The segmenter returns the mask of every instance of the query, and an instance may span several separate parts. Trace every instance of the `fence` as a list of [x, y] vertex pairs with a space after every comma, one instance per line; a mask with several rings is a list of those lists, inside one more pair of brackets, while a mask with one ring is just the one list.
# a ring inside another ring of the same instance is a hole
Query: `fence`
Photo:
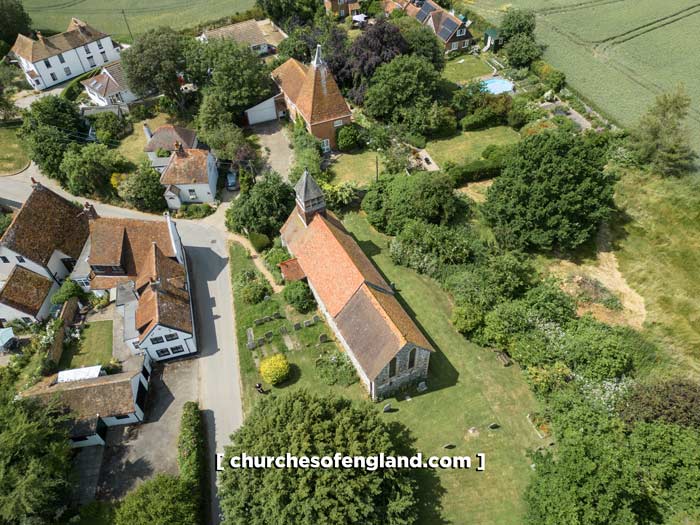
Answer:
[[66, 333], [66, 329], [70, 329], [70, 326], [75, 318], [78, 308], [78, 301], [77, 297], [72, 297], [64, 303], [60, 313], [59, 318], [63, 321], [61, 325], [58, 329], [51, 347], [49, 348], [47, 357], [52, 361], [59, 364], [63, 351], [63, 345]]

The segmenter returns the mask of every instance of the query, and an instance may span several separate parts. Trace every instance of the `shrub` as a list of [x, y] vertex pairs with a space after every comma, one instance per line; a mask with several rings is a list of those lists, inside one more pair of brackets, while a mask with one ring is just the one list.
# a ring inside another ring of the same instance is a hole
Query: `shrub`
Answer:
[[619, 404], [618, 409], [623, 419], [629, 423], [644, 422], [662, 422], [700, 429], [700, 384], [688, 380], [677, 379], [649, 384], [637, 384]]
[[177, 212], [177, 216], [189, 219], [199, 219], [204, 218], [212, 214], [216, 211], [214, 207], [206, 203], [199, 203], [197, 204], [183, 204]]
[[275, 243], [276, 244], [263, 255], [263, 259], [267, 268], [268, 268], [275, 278], [275, 281], [279, 284], [281, 284], [283, 280], [278, 264], [287, 260], [291, 257], [287, 249]]
[[75, 101], [78, 97], [84, 90], [84, 89], [81, 83], [84, 80], [91, 77], [97, 73], [99, 69], [94, 69], [70, 80], [60, 94], [60, 97], [71, 101]]
[[306, 313], [315, 308], [316, 304], [312, 293], [308, 285], [302, 281], [292, 281], [285, 286], [283, 293], [284, 298], [287, 303], [293, 306], [299, 313]]
[[129, 117], [132, 122], [138, 122], [155, 117], [155, 113], [152, 106], [147, 104], [136, 104], [130, 107]]
[[320, 186], [324, 194], [327, 208], [336, 211], [341, 210], [352, 203], [355, 200], [357, 189], [354, 183], [350, 181], [346, 181], [339, 184], [332, 184], [321, 182]]
[[203, 515], [205, 501], [203, 497], [207, 482], [206, 475], [205, 441], [202, 415], [197, 402], [189, 401], [184, 404], [180, 425], [180, 431], [178, 439], [178, 465], [181, 479], [191, 484], [196, 496], [200, 503], [200, 511]]
[[335, 350], [330, 352], [324, 352], [315, 360], [315, 366], [318, 376], [322, 382], [328, 385], [335, 385], [348, 386], [357, 382], [358, 378], [355, 369], [347, 355], [339, 351]]
[[290, 366], [285, 354], [277, 353], [262, 360], [260, 364], [260, 374], [263, 380], [268, 383], [273, 385], [277, 385], [283, 382], [288, 377], [290, 370]]
[[260, 278], [246, 283], [241, 289], [241, 296], [244, 302], [248, 304], [257, 304], [263, 301], [266, 296], [270, 295], [272, 291], [270, 286], [264, 278]]
[[364, 129], [355, 123], [352, 123], [347, 125], [340, 127], [337, 133], [337, 142], [338, 148], [342, 151], [350, 151], [363, 148], [366, 142]]
[[248, 237], [253, 247], [259, 254], [269, 247], [271, 243], [270, 238], [266, 235], [262, 233], [250, 232]]
[[502, 167], [502, 162], [489, 159], [478, 159], [465, 162], [462, 164], [455, 164], [449, 161], [443, 166], [443, 170], [452, 180], [456, 188], [468, 183], [497, 177], [501, 173]]
[[72, 297], [78, 297], [79, 300], [83, 300], [87, 295], [80, 286], [74, 281], [70, 279], [66, 279], [62, 284], [58, 291], [51, 297], [52, 304], [57, 305], [63, 304]]
[[173, 476], [158, 473], [155, 477], [142, 483], [137, 489], [129, 493], [119, 506], [116, 513], [115, 525], [155, 525], [190, 524], [200, 524], [198, 504], [192, 496], [191, 485]]
[[115, 141], [124, 137], [127, 130], [126, 122], [115, 114], [110, 111], [100, 113], [91, 118], [96, 132], [96, 137], [99, 142], [108, 143], [107, 146], [112, 146]]

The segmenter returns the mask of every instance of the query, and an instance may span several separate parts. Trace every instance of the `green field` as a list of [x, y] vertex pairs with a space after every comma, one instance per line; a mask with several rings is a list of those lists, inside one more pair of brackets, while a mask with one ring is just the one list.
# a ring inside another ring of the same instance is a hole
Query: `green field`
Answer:
[[519, 134], [510, 127], [499, 126], [477, 131], [462, 132], [453, 137], [428, 141], [425, 148], [439, 167], [448, 160], [457, 163], [480, 158], [481, 154], [486, 147], [492, 144], [500, 145], [516, 143], [520, 138]]
[[29, 160], [27, 155], [24, 151], [16, 135], [18, 127], [0, 127], [0, 175], [12, 174], [22, 169], [28, 164]]
[[101, 31], [111, 34], [117, 40], [130, 41], [129, 32], [121, 11], [124, 10], [129, 25], [134, 35], [142, 33], [151, 28], [162, 26], [169, 26], [180, 29], [193, 26], [247, 10], [253, 6], [254, 0], [156, 0], [149, 2], [142, 2], [138, 0], [119, 0], [108, 2], [101, 0], [71, 0], [63, 2], [53, 2], [49, 0], [24, 0], [24, 6], [32, 18], [33, 26], [39, 29], [55, 32], [65, 31], [72, 17], [78, 17]]
[[675, 0], [669, 3], [656, 0], [513, 0], [509, 2], [497, 0], [475, 0], [467, 6], [491, 21], [498, 23], [506, 6], [534, 9], [537, 13], [538, 39], [546, 45], [545, 59], [566, 73], [569, 84], [603, 112], [624, 126], [633, 125], [658, 93], [671, 89], [682, 82], [693, 100], [689, 124], [695, 140], [700, 140], [700, 54], [692, 51], [697, 48], [696, 35], [700, 22], [700, 4], [692, 0]]

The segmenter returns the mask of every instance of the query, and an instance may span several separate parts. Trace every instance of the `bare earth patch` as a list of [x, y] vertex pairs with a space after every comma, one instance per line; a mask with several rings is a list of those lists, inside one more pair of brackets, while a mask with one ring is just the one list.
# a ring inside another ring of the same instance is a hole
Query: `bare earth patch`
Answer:
[[[597, 319], [603, 322], [621, 325], [627, 325], [637, 329], [642, 328], [647, 315], [644, 298], [630, 286], [620, 271], [618, 262], [610, 244], [610, 234], [608, 228], [604, 226], [599, 233], [596, 242], [598, 250], [596, 264], [583, 264], [579, 265], [571, 261], [561, 260], [554, 262], [549, 268], [550, 272], [556, 276], [563, 278], [579, 275], [597, 280], [606, 288], [617, 296], [622, 304], [622, 310], [612, 310], [600, 304], [588, 303], [579, 305], [578, 314], [590, 313]], [[568, 283], [562, 287], [568, 293], [576, 295], [576, 284]]]
[[468, 183], [464, 186], [458, 188], [458, 191], [465, 194], [470, 198], [476, 202], [481, 203], [485, 202], [486, 198], [486, 193], [488, 189], [493, 183], [493, 179], [481, 181], [476, 182]]

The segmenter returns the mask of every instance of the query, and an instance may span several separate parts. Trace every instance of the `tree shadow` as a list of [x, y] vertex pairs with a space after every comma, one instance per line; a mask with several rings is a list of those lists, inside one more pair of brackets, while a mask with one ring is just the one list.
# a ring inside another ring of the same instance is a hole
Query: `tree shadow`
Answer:
[[301, 376], [301, 370], [299, 366], [293, 363], [290, 363], [290, 370], [287, 379], [278, 385], [275, 385], [274, 388], [280, 390], [287, 388], [295, 384], [300, 380]]

